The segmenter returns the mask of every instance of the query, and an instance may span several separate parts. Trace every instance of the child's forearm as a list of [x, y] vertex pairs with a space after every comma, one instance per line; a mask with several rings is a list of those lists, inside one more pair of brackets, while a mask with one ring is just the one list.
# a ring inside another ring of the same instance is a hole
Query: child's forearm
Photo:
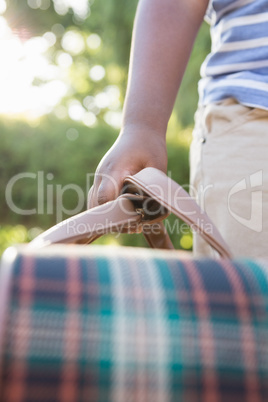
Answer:
[[92, 188], [89, 194], [89, 208], [113, 199], [119, 195], [126, 176], [130, 174], [134, 174], [146, 167], [154, 167], [165, 172], [167, 168], [167, 156], [165, 138], [166, 128], [192, 47], [196, 35], [206, 10], [208, 0], [140, 0], [135, 20], [131, 54], [128, 85], [123, 114], [123, 125], [119, 137], [112, 147], [99, 163]]
[[134, 24], [127, 93], [125, 100], [123, 116], [123, 129], [129, 126], [146, 127], [153, 131], [165, 134], [167, 125], [186, 66], [188, 61], [195, 38], [204, 16], [209, 0], [140, 0]]

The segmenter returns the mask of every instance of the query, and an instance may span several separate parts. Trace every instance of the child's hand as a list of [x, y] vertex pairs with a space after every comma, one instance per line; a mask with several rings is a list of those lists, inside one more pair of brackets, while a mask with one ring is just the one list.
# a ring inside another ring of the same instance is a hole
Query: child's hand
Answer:
[[165, 136], [156, 132], [150, 132], [150, 130], [143, 128], [125, 128], [120, 134], [118, 138], [110, 150], [106, 154], [101, 161], [96, 171], [95, 176], [94, 183], [89, 192], [88, 199], [88, 207], [91, 208], [114, 199], [119, 195], [123, 185], [124, 178], [128, 175], [132, 175], [147, 167], [154, 167], [159, 169], [166, 173], [167, 167], [167, 154], [166, 149]]

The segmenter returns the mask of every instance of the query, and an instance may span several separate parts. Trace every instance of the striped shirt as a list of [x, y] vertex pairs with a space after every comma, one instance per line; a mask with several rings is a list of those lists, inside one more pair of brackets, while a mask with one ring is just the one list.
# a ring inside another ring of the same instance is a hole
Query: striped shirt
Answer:
[[232, 97], [242, 104], [253, 107], [257, 107], [268, 110], [268, 0], [210, 0], [205, 19], [211, 24], [211, 33], [212, 45], [211, 52], [205, 60], [201, 68], [201, 79], [199, 83], [199, 96], [201, 105], [219, 101], [225, 98]]

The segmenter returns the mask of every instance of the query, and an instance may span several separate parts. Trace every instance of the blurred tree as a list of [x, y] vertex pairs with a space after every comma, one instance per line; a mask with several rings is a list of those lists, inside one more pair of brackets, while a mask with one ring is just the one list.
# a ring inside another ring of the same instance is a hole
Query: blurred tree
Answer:
[[[121, 111], [126, 87], [131, 35], [135, 12], [139, 0], [100, 0], [90, 1], [86, 0], [78, 2], [74, 0], [8, 0], [5, 17], [13, 31], [24, 40], [33, 36], [41, 36], [51, 31], [55, 36], [55, 43], [49, 47], [46, 56], [51, 63], [61, 68], [62, 76], [60, 77], [68, 86], [69, 90], [63, 103], [68, 109], [75, 99], [76, 112], [81, 115], [87, 111], [96, 115], [99, 121], [105, 119], [109, 124], [114, 122], [115, 127], [120, 126], [118, 113]], [[182, 125], [187, 126], [193, 122], [193, 116], [197, 103], [197, 85], [200, 65], [210, 47], [209, 31], [207, 25], [203, 24], [196, 42], [175, 107], [175, 111]], [[44, 80], [36, 79], [33, 84], [41, 85]], [[78, 118], [71, 113], [72, 117]]]

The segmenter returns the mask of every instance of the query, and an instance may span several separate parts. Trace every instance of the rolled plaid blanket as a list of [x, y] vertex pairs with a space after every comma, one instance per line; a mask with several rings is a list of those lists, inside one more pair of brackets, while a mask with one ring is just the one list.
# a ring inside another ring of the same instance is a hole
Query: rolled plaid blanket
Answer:
[[234, 402], [268, 402], [268, 261], [238, 260], [182, 259], [178, 251], [167, 251], [127, 248], [68, 246], [59, 245], [37, 250], [25, 247], [8, 250], [2, 259], [0, 275], [1, 323], [0, 331], [1, 347], [1, 402], [67, 402], [76, 401], [153, 402], [179, 401], [186, 402]]

